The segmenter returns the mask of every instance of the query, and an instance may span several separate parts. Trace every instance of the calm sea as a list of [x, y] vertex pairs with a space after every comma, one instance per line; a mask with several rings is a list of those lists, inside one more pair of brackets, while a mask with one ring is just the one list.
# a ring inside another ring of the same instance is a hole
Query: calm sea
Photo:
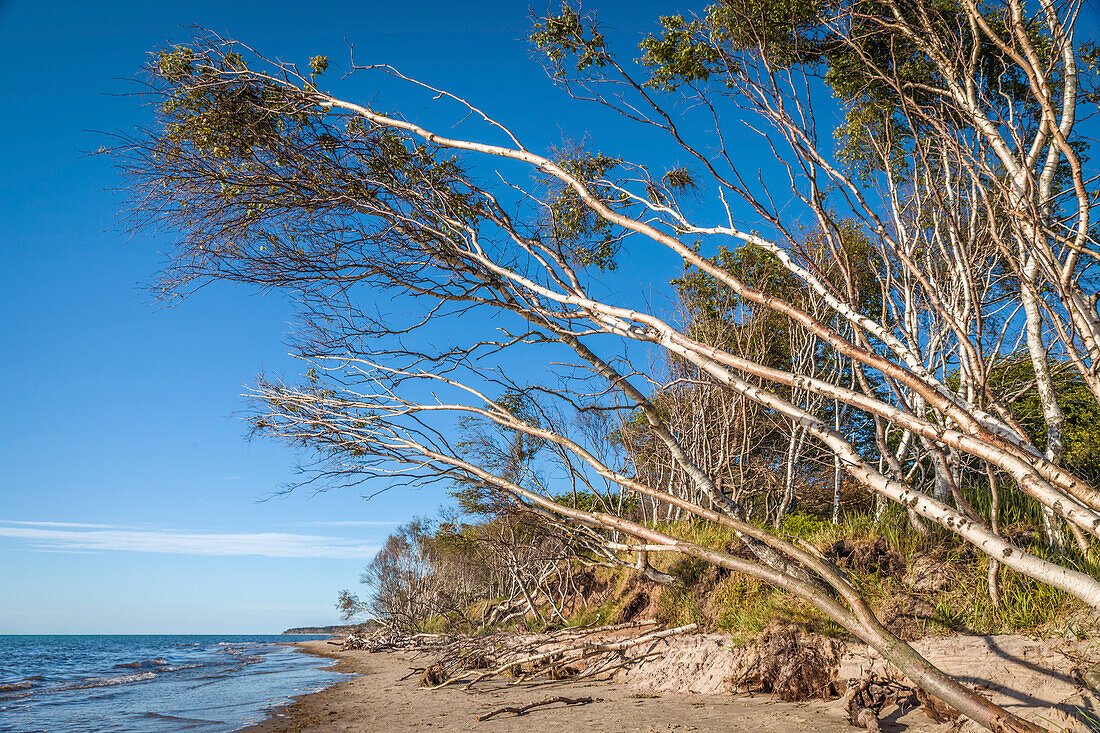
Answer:
[[265, 711], [295, 695], [320, 690], [346, 677], [320, 668], [332, 662], [276, 643], [325, 638], [312, 636], [189, 636], [153, 635], [131, 636], [0, 636], [0, 731], [26, 733], [33, 731], [132, 731], [143, 732], [184, 731], [219, 732], [232, 731], [266, 718]]

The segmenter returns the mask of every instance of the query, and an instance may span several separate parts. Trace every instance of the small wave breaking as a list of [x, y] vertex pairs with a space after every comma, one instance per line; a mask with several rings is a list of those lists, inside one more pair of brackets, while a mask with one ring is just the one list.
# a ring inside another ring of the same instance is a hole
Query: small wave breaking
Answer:
[[154, 672], [147, 671], [135, 674], [110, 677], [97, 677], [86, 680], [81, 683], [69, 686], [62, 689], [70, 689], [74, 690], [113, 686], [136, 682], [142, 682], [154, 679], [158, 676]]
[[117, 664], [112, 667], [115, 669], [146, 669], [166, 666], [169, 663], [163, 658], [157, 658], [157, 659], [137, 661]]
[[35, 686], [35, 681], [29, 679], [13, 683], [5, 684], [0, 684], [0, 693], [13, 692], [28, 690]]

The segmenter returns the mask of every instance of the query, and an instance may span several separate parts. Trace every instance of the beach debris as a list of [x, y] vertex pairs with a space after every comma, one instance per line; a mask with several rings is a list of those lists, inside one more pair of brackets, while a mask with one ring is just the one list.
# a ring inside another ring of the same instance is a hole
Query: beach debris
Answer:
[[440, 685], [448, 679], [445, 671], [439, 664], [430, 666], [423, 670], [420, 680], [420, 686], [427, 687], [432, 687]]
[[[568, 645], [552, 644], [549, 650], [518, 657], [516, 649], [498, 667], [478, 673], [472, 670], [451, 678], [436, 687], [459, 681], [469, 680], [464, 689], [469, 690], [476, 684], [492, 677], [507, 674], [529, 676], [544, 670], [552, 675], [555, 668], [560, 670], [567, 661], [588, 661], [587, 667], [572, 678], [590, 677], [609, 672], [626, 664], [638, 661], [641, 657], [626, 658], [622, 653], [629, 649], [649, 643], [655, 643], [672, 636], [694, 632], [699, 628], [695, 623], [680, 627], [647, 633], [637, 637], [614, 642], [595, 640], [580, 640]], [[527, 651], [533, 651], [548, 644], [544, 642]]]
[[862, 679], [850, 680], [845, 696], [844, 705], [849, 723], [854, 726], [866, 729], [870, 733], [876, 733], [881, 730], [879, 719], [885, 707], [896, 705], [900, 708], [910, 708], [918, 706], [918, 697], [913, 688], [877, 674], [872, 673]]
[[[659, 653], [653, 649], [643, 650], [641, 654], [626, 652], [647, 644], [654, 645], [669, 637], [697, 631], [697, 624], [662, 630], [645, 630], [658, 624], [655, 620], [647, 619], [595, 627], [570, 627], [547, 633], [523, 635], [500, 633], [478, 636], [460, 636], [437, 634], [423, 634], [400, 636], [380, 631], [349, 635], [343, 648], [374, 652], [393, 651], [412, 652], [414, 657], [425, 656], [431, 661], [407, 675], [420, 674], [420, 685], [432, 689], [459, 682], [466, 682], [466, 689], [490, 677], [509, 677], [517, 682], [533, 677], [545, 677], [551, 680], [578, 679], [611, 673]], [[633, 630], [645, 631], [639, 635], [622, 637]]]
[[601, 699], [589, 697], [572, 698], [559, 696], [521, 706], [509, 706], [498, 709], [484, 715], [476, 717], [477, 722], [486, 721], [498, 715], [508, 713], [512, 713], [518, 717], [524, 715], [532, 709], [558, 703], [562, 703], [568, 706], [581, 705], [589, 704], [594, 702], [601, 701]]
[[362, 650], [370, 652], [399, 651], [421, 651], [444, 648], [456, 639], [456, 635], [444, 634], [433, 634], [423, 633], [411, 635], [405, 635], [386, 629], [377, 629], [370, 631], [355, 631], [349, 634], [342, 643], [342, 650]]
[[410, 667], [410, 672], [405, 675], [401, 677], [399, 681], [404, 681], [417, 674], [425, 672], [427, 668], [419, 667]]

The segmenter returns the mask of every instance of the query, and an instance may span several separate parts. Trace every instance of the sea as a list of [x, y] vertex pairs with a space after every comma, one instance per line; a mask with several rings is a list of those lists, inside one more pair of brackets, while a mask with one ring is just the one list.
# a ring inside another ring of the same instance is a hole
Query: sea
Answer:
[[309, 655], [278, 642], [323, 639], [327, 636], [109, 635], [62, 636], [0, 635], [0, 731], [26, 733], [42, 731], [158, 733], [168, 731], [195, 731], [210, 733], [233, 731], [265, 719], [270, 708], [290, 701], [290, 697], [321, 690], [348, 677], [322, 668], [332, 664], [330, 659]]

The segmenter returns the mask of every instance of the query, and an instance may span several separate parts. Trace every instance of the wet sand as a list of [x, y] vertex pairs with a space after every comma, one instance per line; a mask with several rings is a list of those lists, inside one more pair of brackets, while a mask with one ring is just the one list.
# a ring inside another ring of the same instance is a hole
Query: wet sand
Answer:
[[[512, 685], [510, 680], [488, 680], [469, 692], [458, 686], [432, 690], [417, 688], [418, 674], [409, 675], [412, 667], [425, 667], [424, 658], [414, 659], [412, 654], [344, 651], [323, 641], [294, 643], [308, 652], [337, 659], [334, 669], [360, 675], [319, 693], [304, 696], [293, 704], [276, 709], [267, 721], [246, 729], [247, 733], [365, 731], [480, 731], [484, 733], [556, 732], [569, 733], [654, 733], [660, 731], [720, 731], [744, 733], [805, 731], [809, 733], [849, 733], [858, 729], [848, 726], [836, 702], [786, 703], [767, 696], [707, 695], [663, 692], [654, 694], [623, 683], [534, 680]], [[519, 706], [557, 696], [595, 698], [591, 703], [571, 707], [560, 703], [535, 709], [520, 717], [507, 713], [480, 723], [475, 718], [506, 706]], [[947, 726], [932, 724], [917, 710], [906, 715], [902, 723], [883, 721], [885, 731], [944, 731]]]

